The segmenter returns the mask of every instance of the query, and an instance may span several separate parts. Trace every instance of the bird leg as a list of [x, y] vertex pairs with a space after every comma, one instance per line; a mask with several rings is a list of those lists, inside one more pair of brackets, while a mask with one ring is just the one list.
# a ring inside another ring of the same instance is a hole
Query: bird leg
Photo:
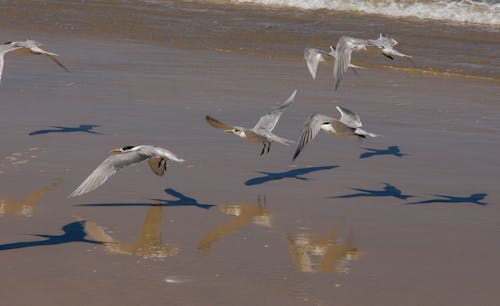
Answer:
[[267, 153], [269, 153], [271, 145], [271, 142], [268, 142]]
[[263, 143], [263, 147], [260, 153], [260, 155], [263, 155], [265, 151], [266, 145], [266, 143]]

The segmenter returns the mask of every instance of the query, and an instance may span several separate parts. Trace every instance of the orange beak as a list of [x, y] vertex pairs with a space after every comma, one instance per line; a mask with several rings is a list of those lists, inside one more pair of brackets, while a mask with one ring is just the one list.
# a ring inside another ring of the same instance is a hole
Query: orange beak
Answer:
[[120, 149], [114, 149], [110, 151], [114, 153], [119, 153], [123, 151]]

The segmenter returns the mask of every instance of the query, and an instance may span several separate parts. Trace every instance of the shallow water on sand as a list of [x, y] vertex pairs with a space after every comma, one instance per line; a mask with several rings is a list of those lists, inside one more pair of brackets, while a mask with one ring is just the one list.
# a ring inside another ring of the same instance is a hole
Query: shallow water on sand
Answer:
[[[3, 166], [1, 194], [20, 200], [59, 177], [62, 183], [39, 197], [30, 216], [5, 214], [0, 222], [3, 299], [9, 303], [51, 305], [60, 303], [122, 305], [162, 305], [166, 303], [186, 305], [386, 305], [398, 301], [406, 305], [468, 305], [475, 302], [490, 306], [496, 303], [496, 259], [500, 253], [494, 233], [498, 231], [497, 157], [500, 109], [494, 99], [495, 84], [477, 80], [425, 78], [388, 71], [371, 71], [358, 78], [347, 79], [340, 91], [342, 104], [360, 112], [367, 129], [386, 136], [363, 143], [320, 135], [292, 165], [291, 148], [275, 144], [269, 155], [258, 157], [260, 148], [215, 130], [202, 120], [206, 113], [224, 121], [249, 126], [273, 104], [286, 98], [294, 88], [299, 88], [296, 102], [275, 128], [279, 136], [295, 139], [305, 117], [315, 110], [335, 115], [334, 105], [325, 104], [331, 95], [330, 80], [325, 77], [312, 82], [303, 64], [202, 51], [177, 50], [144, 44], [72, 38], [38, 33], [37, 37], [55, 50], [64, 51], [63, 61], [74, 71], [69, 75], [42, 57], [26, 63], [21, 55], [10, 56], [0, 96], [5, 119], [0, 124], [3, 142], [2, 157], [23, 156], [33, 147], [39, 148], [36, 159], [15, 168], [7, 158]], [[143, 143], [163, 145], [188, 160], [185, 165], [172, 165], [165, 179], [155, 178], [143, 164], [124, 170], [96, 191], [75, 199], [65, 198], [114, 147]], [[74, 127], [95, 126], [90, 134]], [[467, 292], [472, 283], [477, 290]]]
[[404, 67], [407, 72], [452, 75], [456, 74], [492, 78], [498, 81], [500, 77], [500, 59], [498, 51], [500, 28], [494, 25], [463, 24], [455, 22], [424, 20], [413, 18], [394, 18], [348, 12], [325, 10], [308, 10], [216, 2], [155, 1], [151, 2], [131, 1], [118, 2], [114, 1], [58, 1], [21, 3], [14, 1], [4, 1], [0, 16], [4, 25], [26, 29], [35, 27], [52, 31], [57, 30], [73, 35], [97, 34], [107, 38], [143, 41], [160, 45], [166, 44], [194, 48], [206, 48], [219, 51], [243, 53], [276, 58], [302, 60], [304, 46], [326, 48], [334, 44], [341, 35], [377, 39], [379, 32], [388, 34], [399, 40], [398, 48], [403, 52], [414, 56], [416, 60], [397, 59], [393, 61], [378, 55], [376, 51], [353, 55], [353, 61], [372, 67]]

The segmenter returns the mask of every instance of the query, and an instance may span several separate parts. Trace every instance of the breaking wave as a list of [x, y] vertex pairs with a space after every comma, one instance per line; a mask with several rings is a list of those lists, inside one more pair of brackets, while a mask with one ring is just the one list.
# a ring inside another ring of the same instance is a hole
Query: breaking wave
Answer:
[[476, 0], [425, 0], [421, 1], [411, 0], [231, 0], [232, 3], [251, 3], [272, 6], [292, 7], [311, 10], [318, 9], [326, 9], [340, 11], [351, 11], [368, 14], [377, 14], [395, 17], [412, 17], [424, 19], [446, 20], [464, 23], [473, 23], [493, 25], [497, 26], [500, 25], [500, 0], [486, 0], [482, 1]]

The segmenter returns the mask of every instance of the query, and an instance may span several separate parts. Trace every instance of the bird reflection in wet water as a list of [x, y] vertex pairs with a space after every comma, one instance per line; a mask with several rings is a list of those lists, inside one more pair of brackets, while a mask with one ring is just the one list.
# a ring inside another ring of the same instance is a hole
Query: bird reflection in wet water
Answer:
[[223, 214], [234, 217], [227, 223], [222, 225], [216, 226], [214, 230], [209, 232], [203, 237], [198, 246], [198, 249], [202, 251], [209, 251], [215, 241], [216, 242], [226, 235], [232, 233], [239, 228], [251, 223], [265, 227], [271, 227], [272, 225], [271, 214], [267, 207], [266, 196], [258, 196], [258, 205], [224, 205], [218, 206], [220, 212]]
[[140, 234], [139, 239], [133, 242], [121, 242], [116, 240], [107, 233], [104, 228], [91, 221], [85, 222], [85, 230], [88, 235], [94, 239], [103, 242], [103, 246], [106, 251], [115, 254], [123, 254], [137, 256], [144, 258], [162, 258], [178, 254], [180, 248], [172, 245], [165, 245], [162, 243], [161, 234], [162, 212], [163, 207], [160, 205], [150, 206], [147, 212]]
[[39, 200], [44, 194], [53, 190], [61, 183], [61, 179], [54, 179], [51, 184], [40, 189], [30, 193], [25, 199], [21, 200], [14, 199], [10, 198], [2, 199], [0, 201], [0, 216], [5, 215], [15, 215], [27, 217], [32, 217], [35, 205], [37, 204]]
[[353, 234], [351, 229], [346, 238], [342, 239], [338, 231], [340, 225], [334, 225], [329, 230], [327, 234], [320, 234], [305, 232], [288, 236], [288, 241], [290, 254], [297, 269], [301, 272], [329, 272], [348, 273], [350, 263], [358, 260], [362, 257], [362, 252], [353, 246]]

